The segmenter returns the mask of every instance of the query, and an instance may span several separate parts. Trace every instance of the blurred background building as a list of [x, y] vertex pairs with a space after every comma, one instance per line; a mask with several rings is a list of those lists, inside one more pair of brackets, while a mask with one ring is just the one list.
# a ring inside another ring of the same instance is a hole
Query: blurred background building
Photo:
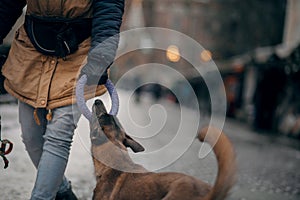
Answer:
[[[300, 0], [253, 0], [249, 1], [231, 0], [166, 0], [162, 1], [148, 0], [127, 0], [126, 11], [122, 31], [143, 27], [159, 27], [171, 29], [185, 34], [194, 39], [206, 49], [201, 55], [194, 55], [195, 59], [208, 60], [213, 59], [220, 71], [224, 82], [227, 96], [227, 116], [245, 121], [260, 130], [271, 130], [293, 135], [298, 137], [300, 133], [300, 108], [298, 96], [299, 90], [299, 76], [300, 4]], [[150, 63], [160, 63], [175, 68], [188, 79], [199, 99], [201, 109], [209, 107], [209, 95], [203, 79], [190, 63], [180, 57], [180, 46], [172, 46], [172, 38], [165, 36], [170, 41], [171, 51], [179, 54], [179, 58], [175, 57], [172, 61], [168, 56], [168, 50], [164, 51], [155, 49], [134, 51], [118, 59], [116, 63], [118, 70], [113, 73], [116, 80], [129, 70], [139, 65]], [[144, 34], [136, 35], [131, 43], [142, 47], [152, 42], [146, 31]], [[172, 90], [178, 90], [182, 85], [174, 80], [168, 87]], [[196, 53], [191, 49], [191, 54]], [[188, 95], [185, 91], [182, 95]], [[140, 78], [144, 78], [142, 73]]]

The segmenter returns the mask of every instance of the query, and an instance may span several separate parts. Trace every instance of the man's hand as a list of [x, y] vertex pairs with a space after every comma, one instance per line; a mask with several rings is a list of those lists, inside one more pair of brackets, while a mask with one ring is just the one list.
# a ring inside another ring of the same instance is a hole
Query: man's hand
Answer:
[[92, 68], [88, 65], [90, 64], [86, 64], [82, 69], [79, 77], [80, 77], [85, 74], [87, 75], [87, 85], [101, 85], [105, 84], [108, 78], [108, 74], [106, 69], [104, 72], [100, 72], [103, 74], [101, 76], [100, 73], [95, 72], [91, 72], [93, 71], [88, 68]]
[[108, 63], [105, 58], [104, 56], [97, 56], [94, 54], [90, 53], [87, 59], [87, 63], [85, 64], [81, 70], [80, 77], [84, 74], [88, 75], [87, 76], [87, 85], [100, 85], [105, 84], [108, 78], [108, 75], [107, 70], [111, 65], [113, 63]]

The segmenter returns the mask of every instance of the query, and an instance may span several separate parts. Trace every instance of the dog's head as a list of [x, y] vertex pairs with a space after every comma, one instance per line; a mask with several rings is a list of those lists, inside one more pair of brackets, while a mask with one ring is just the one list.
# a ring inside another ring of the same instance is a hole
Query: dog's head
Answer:
[[90, 125], [90, 133], [91, 141], [93, 146], [97, 146], [101, 145], [110, 141], [112, 143], [118, 147], [125, 150], [128, 146], [129, 147], [135, 152], [139, 152], [144, 151], [144, 149], [142, 145], [141, 145], [129, 136], [127, 135], [116, 117], [108, 114], [104, 105], [102, 101], [100, 100], [95, 100], [94, 104], [92, 108], [92, 112], [93, 116], [92, 121]]

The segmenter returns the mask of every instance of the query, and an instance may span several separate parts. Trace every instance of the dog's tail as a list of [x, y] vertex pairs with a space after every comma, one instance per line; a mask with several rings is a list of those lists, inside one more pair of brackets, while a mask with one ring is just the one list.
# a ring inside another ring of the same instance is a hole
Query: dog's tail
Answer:
[[216, 156], [218, 163], [218, 174], [214, 185], [211, 191], [206, 195], [205, 200], [220, 200], [225, 199], [227, 194], [235, 182], [236, 178], [235, 176], [236, 172], [236, 160], [235, 153], [233, 147], [231, 143], [225, 134], [220, 130], [216, 128], [209, 126], [211, 127], [206, 127], [201, 130], [198, 135], [199, 140], [203, 142], [204, 141], [209, 143], [212, 147]]

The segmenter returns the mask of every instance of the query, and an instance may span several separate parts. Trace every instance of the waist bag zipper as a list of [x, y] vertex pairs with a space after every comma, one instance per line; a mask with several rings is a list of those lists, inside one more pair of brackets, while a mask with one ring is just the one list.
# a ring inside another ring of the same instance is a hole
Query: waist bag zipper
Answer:
[[68, 51], [68, 54], [72, 53], [71, 52], [70, 48], [66, 41], [63, 41]]

